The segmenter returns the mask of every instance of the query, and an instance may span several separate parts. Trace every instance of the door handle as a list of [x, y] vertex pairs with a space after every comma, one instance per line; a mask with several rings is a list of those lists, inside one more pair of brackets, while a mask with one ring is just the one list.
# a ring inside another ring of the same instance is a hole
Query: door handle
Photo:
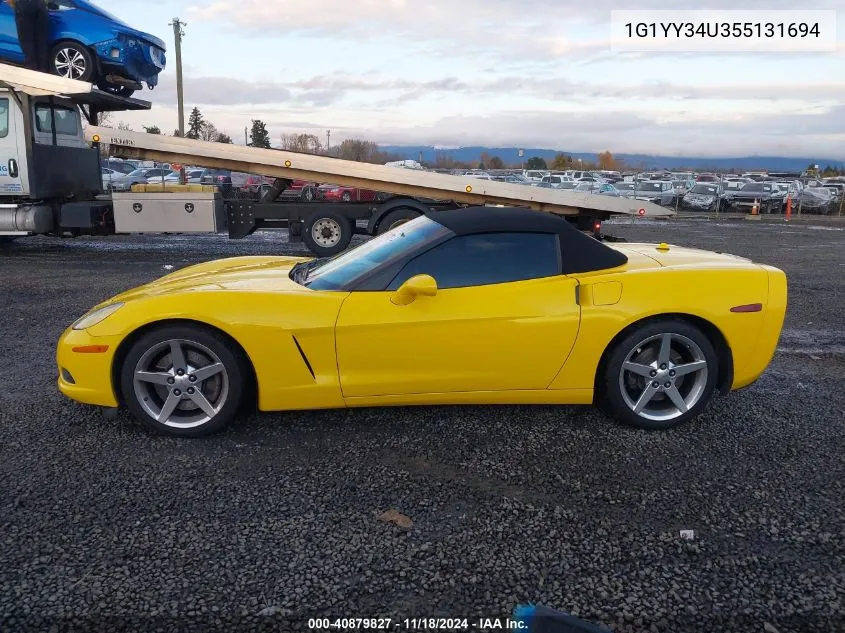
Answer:
[[17, 178], [18, 174], [18, 165], [16, 159], [9, 159], [8, 164], [8, 170], [10, 178]]

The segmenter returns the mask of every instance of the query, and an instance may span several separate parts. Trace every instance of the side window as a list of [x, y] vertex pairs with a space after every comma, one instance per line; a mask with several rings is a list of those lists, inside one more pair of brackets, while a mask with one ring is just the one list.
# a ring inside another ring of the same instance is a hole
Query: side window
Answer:
[[0, 100], [0, 138], [3, 138], [7, 136], [9, 131], [9, 99], [4, 98]]
[[421, 274], [432, 275], [441, 289], [488, 285], [554, 276], [560, 273], [560, 254], [557, 235], [538, 233], [487, 233], [454, 237], [409, 261], [388, 286], [387, 290], [395, 290], [411, 277]]
[[[56, 134], [75, 136], [79, 133], [79, 125], [76, 111], [69, 108], [59, 107], [54, 107], [53, 110], [55, 118], [56, 128]], [[40, 104], [35, 106], [35, 115], [36, 129], [40, 132], [52, 132], [52, 126], [51, 109], [49, 105], [44, 105]]]

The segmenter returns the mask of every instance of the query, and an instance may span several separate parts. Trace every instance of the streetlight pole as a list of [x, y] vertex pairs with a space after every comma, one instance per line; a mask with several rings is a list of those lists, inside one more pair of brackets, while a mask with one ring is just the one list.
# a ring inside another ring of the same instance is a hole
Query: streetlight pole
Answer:
[[177, 96], [178, 112], [178, 128], [180, 137], [185, 137], [184, 112], [183, 81], [181, 51], [181, 44], [182, 38], [185, 34], [183, 28], [186, 24], [178, 18], [174, 18], [171, 24], [173, 28], [175, 44], [176, 68]]

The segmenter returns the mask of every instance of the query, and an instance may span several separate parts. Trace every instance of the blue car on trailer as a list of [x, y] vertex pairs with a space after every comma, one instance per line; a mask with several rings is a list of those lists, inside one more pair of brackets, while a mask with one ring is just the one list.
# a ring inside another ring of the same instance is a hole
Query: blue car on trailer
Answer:
[[[123, 96], [129, 96], [145, 84], [151, 89], [157, 85], [159, 73], [166, 67], [166, 45], [161, 39], [133, 28], [88, 0], [53, 0], [49, 2], [52, 46], [50, 56], [50, 68], [56, 75], [95, 83], [101, 89]], [[7, 0], [0, 0], [0, 60], [17, 64], [24, 63], [24, 56], [18, 40], [14, 12]]]

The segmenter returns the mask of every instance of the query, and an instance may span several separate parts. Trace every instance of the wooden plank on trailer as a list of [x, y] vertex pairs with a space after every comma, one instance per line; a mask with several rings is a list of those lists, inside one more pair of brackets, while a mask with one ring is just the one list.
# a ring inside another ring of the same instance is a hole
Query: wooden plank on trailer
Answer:
[[524, 206], [538, 210], [570, 215], [584, 213], [639, 215], [650, 217], [665, 217], [673, 215], [673, 211], [655, 204], [623, 198], [563, 190], [540, 188], [523, 185], [385, 166], [288, 151], [241, 146], [90, 126], [86, 131], [86, 139], [109, 144], [113, 152], [122, 157], [187, 164], [286, 179], [302, 179], [404, 195], [476, 205]]

